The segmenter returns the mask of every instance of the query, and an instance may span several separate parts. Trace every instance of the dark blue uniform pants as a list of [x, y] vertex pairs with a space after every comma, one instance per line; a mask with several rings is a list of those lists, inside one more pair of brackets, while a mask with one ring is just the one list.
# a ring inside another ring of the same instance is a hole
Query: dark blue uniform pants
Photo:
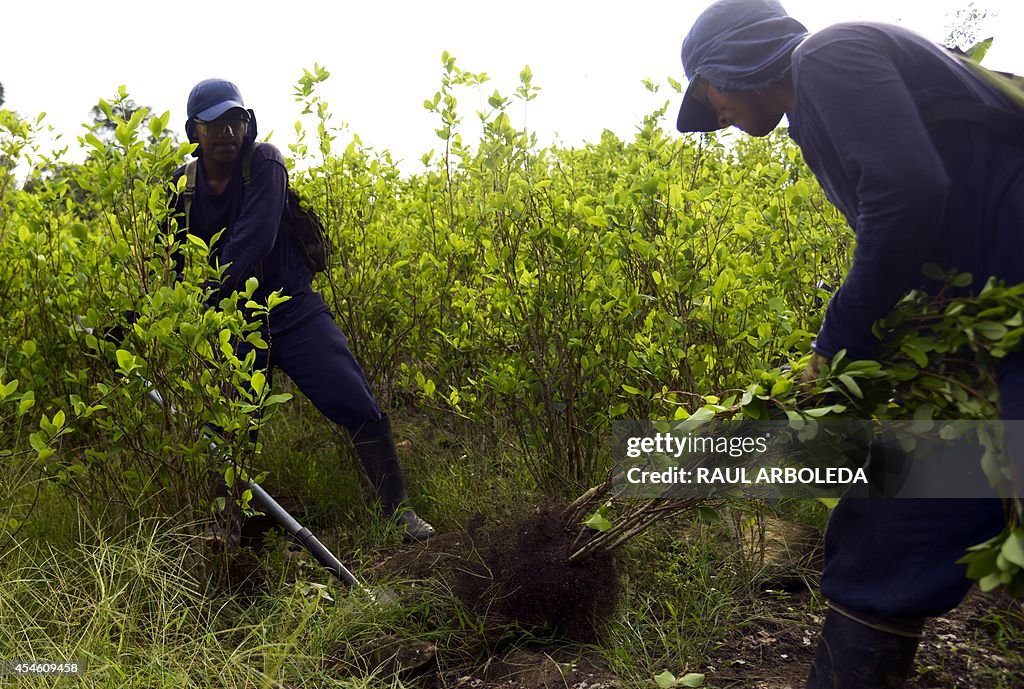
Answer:
[[324, 416], [354, 433], [367, 423], [382, 420], [382, 414], [375, 400], [363, 370], [349, 349], [346, 338], [328, 312], [324, 312], [281, 334], [275, 334], [269, 340], [270, 350], [257, 350], [256, 367], [271, 370], [280, 367]]
[[[965, 566], [955, 564], [968, 547], [982, 542], [998, 534], [1006, 523], [1002, 501], [997, 499], [879, 498], [843, 498], [830, 516], [825, 538], [825, 562], [821, 584], [822, 593], [826, 598], [851, 611], [884, 617], [927, 617], [940, 615], [957, 606], [973, 584], [965, 575]], [[1000, 369], [1003, 419], [1024, 419], [1024, 353], [1007, 357]], [[1022, 462], [1021, 451], [1014, 452], [1013, 441], [1007, 436], [1007, 445], [1019, 473]]]

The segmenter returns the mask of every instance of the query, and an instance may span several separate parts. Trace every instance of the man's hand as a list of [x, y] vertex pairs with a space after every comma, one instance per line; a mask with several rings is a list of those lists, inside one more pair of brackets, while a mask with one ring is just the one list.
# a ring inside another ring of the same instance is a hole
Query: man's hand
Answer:
[[808, 364], [802, 372], [800, 378], [800, 384], [804, 386], [809, 386], [818, 380], [824, 367], [830, 365], [831, 359], [816, 353], [813, 353]]

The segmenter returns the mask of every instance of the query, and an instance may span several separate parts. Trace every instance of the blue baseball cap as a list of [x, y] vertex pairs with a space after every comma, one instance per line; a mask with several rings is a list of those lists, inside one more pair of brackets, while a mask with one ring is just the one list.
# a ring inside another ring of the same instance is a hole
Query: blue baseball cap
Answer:
[[695, 93], [698, 83], [703, 80], [724, 91], [755, 91], [766, 87], [784, 77], [791, 68], [791, 54], [809, 33], [805, 26], [789, 16], [777, 0], [720, 0], [707, 8], [694, 23], [683, 42], [681, 54], [684, 70], [689, 82], [677, 119], [677, 129], [682, 132], [707, 132], [722, 129], [715, 110]]
[[206, 79], [195, 85], [188, 98], [187, 113], [189, 119], [207, 122], [215, 120], [228, 111], [235, 108], [245, 109], [243, 100], [240, 91], [234, 83], [221, 79]]

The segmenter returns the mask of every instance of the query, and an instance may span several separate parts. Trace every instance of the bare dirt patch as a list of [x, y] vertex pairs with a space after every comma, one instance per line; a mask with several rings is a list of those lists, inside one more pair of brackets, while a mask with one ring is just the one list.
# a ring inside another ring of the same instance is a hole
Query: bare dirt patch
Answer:
[[561, 648], [554, 647], [545, 649], [516, 649], [492, 660], [479, 669], [472, 672], [459, 672], [441, 673], [422, 685], [427, 689], [618, 689], [623, 686], [614, 675], [608, 672], [600, 658], [592, 652], [583, 652], [578, 648]]
[[[510, 520], [491, 523], [478, 517], [463, 530], [438, 535], [425, 544], [405, 546], [383, 555], [377, 564], [363, 572], [369, 579], [441, 580], [485, 620], [490, 638], [474, 649], [429, 648], [430, 658], [461, 655], [457, 668], [445, 662], [417, 663], [413, 678], [398, 668], [410, 666], [400, 655], [394, 670], [408, 685], [430, 689], [615, 689], [626, 685], [610, 671], [592, 642], [600, 643], [601, 627], [612, 618], [619, 595], [619, 581], [613, 560], [599, 558], [575, 567], [566, 563], [572, 540], [562, 524], [559, 507], [542, 506]], [[749, 603], [744, 623], [732, 630], [694, 670], [705, 673], [707, 689], [803, 689], [813, 656], [825, 611], [822, 600], [811, 592], [820, 571], [820, 540], [805, 530], [789, 531], [773, 526], [767, 530], [760, 579], [762, 593]], [[1019, 689], [1024, 687], [1024, 661], [1019, 640], [1024, 637], [1024, 604], [1000, 594], [986, 595], [974, 590], [957, 610], [929, 621], [917, 658], [915, 675], [905, 689]], [[385, 643], [381, 652], [355, 654], [373, 659], [349, 666], [354, 671], [376, 668], [387, 674], [392, 652]], [[509, 629], [529, 630], [524, 634], [504, 634]], [[786, 576], [796, 569], [801, 576]]]
[[[1024, 611], [1020, 602], [1001, 595], [985, 595], [974, 589], [959, 607], [945, 616], [929, 620], [915, 663], [915, 674], [906, 685], [906, 689], [1010, 689], [1024, 686], [1024, 660], [1018, 651], [1004, 648], [1015, 632], [1017, 640], [1024, 632]], [[707, 685], [724, 689], [802, 689], [813, 658], [824, 609], [805, 592], [786, 598], [766, 598], [757, 602], [749, 625], [729, 637], [706, 661]]]
[[516, 625], [542, 635], [554, 635], [564, 639], [585, 643], [596, 641], [599, 630], [615, 611], [620, 591], [619, 578], [611, 555], [599, 553], [574, 564], [568, 562], [574, 538], [565, 527], [563, 509], [555, 505], [545, 505], [521, 514], [506, 522], [488, 523], [480, 518], [475, 519], [462, 531], [443, 535], [415, 550], [394, 554], [377, 567], [382, 574], [420, 578], [441, 577], [464, 603], [497, 625]]
[[[496, 624], [520, 623], [576, 640], [595, 640], [601, 622], [615, 610], [599, 603], [617, 599], [618, 585], [612, 561], [592, 563], [593, 569], [574, 570], [563, 562], [570, 545], [552, 507], [542, 507], [511, 523], [487, 524], [479, 519], [464, 530], [439, 536], [427, 545], [395, 551], [377, 565], [377, 574], [416, 578], [445, 577], [464, 600], [488, 612]], [[802, 689], [813, 658], [824, 613], [823, 602], [807, 588], [815, 586], [820, 567], [820, 535], [808, 529], [769, 523], [765, 538], [761, 573], [763, 593], [751, 603], [746, 623], [729, 634], [698, 668], [706, 675], [705, 686], [716, 689]], [[1015, 646], [1024, 633], [1024, 606], [1002, 595], [986, 595], [974, 590], [957, 610], [929, 621], [917, 658], [916, 673], [905, 689], [1007, 689], [1024, 687], [1024, 658]], [[623, 686], [595, 652], [576, 644], [498, 650], [473, 670], [442, 671], [417, 679], [418, 685], [432, 689], [547, 689], [551, 688], [606, 689]], [[608, 588], [595, 587], [595, 579], [614, 577], [615, 585]]]

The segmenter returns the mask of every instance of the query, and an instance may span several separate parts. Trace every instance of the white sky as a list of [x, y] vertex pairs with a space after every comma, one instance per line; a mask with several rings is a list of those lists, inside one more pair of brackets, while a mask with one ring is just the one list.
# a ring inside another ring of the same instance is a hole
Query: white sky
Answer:
[[[669, 98], [672, 120], [680, 98], [666, 86], [653, 96], [640, 83], [646, 77], [662, 84], [669, 75], [684, 82], [678, 53], [683, 36], [709, 0], [633, 2], [530, 0], [503, 3], [457, 0], [442, 2], [327, 2], [311, 0], [221, 2], [185, 0], [157, 5], [33, 0], [4, 4], [4, 37], [0, 45], [0, 81], [5, 89], [5, 106], [29, 117], [46, 111], [47, 120], [72, 147], [98, 98], [112, 99], [122, 83], [135, 101], [159, 112], [170, 110], [172, 126], [183, 132], [187, 95], [197, 80], [219, 76], [238, 83], [248, 106], [255, 109], [262, 139], [273, 129], [273, 141], [283, 148], [290, 141], [300, 109], [290, 94], [303, 69], [318, 63], [333, 72], [321, 95], [330, 103], [336, 125], [345, 122], [370, 147], [391, 150], [407, 171], [419, 170], [419, 156], [440, 144], [433, 131], [440, 122], [421, 105], [440, 88], [440, 54], [447, 48], [462, 68], [492, 77], [479, 94], [464, 92], [460, 100], [465, 129], [471, 136], [476, 114], [494, 88], [511, 97], [521, 68], [529, 63], [541, 92], [526, 108], [527, 123], [545, 144], [555, 140], [572, 145], [597, 139], [604, 128], [628, 138], [643, 116]], [[909, 1], [905, 0], [783, 0], [787, 11], [814, 31], [837, 21], [864, 19], [900, 23], [938, 42], [945, 36], [952, 13], [967, 6], [968, 0]], [[1024, 74], [1024, 4], [1018, 0], [975, 0], [975, 5], [996, 15], [982, 27], [982, 35], [997, 38], [985, 65]], [[523, 125], [524, 110], [518, 104], [509, 112], [517, 126]]]

